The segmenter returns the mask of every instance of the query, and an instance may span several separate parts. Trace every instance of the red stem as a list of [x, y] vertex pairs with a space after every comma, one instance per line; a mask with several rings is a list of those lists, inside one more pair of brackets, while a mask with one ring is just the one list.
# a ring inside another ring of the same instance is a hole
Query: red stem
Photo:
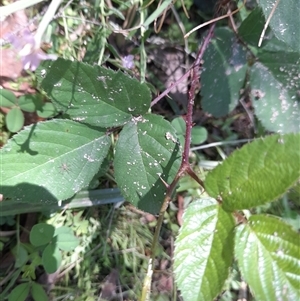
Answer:
[[186, 125], [186, 129], [184, 149], [182, 157], [182, 161], [180, 170], [182, 169], [186, 171], [190, 169], [189, 160], [190, 147], [191, 139], [191, 132], [193, 124], [193, 110], [196, 91], [199, 86], [200, 71], [200, 67], [203, 56], [213, 35], [213, 32], [215, 27], [215, 23], [210, 26], [208, 33], [204, 39], [203, 43], [199, 50], [195, 61], [190, 72], [191, 77], [191, 81], [190, 88], [188, 92], [188, 103], [187, 114], [185, 119]]

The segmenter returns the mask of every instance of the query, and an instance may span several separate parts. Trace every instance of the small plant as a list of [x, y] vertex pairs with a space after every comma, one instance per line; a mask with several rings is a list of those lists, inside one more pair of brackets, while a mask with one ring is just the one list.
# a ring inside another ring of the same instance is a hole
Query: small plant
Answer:
[[36, 112], [38, 116], [42, 118], [47, 118], [55, 116], [55, 109], [52, 103], [48, 102], [44, 102], [41, 95], [37, 94], [31, 94], [20, 96], [18, 99], [11, 91], [4, 89], [0, 90], [1, 103], [1, 107], [9, 109], [9, 110], [5, 117], [5, 123], [8, 130], [13, 133], [18, 132], [24, 125], [25, 119], [24, 115], [22, 111], [31, 113]]
[[13, 289], [9, 295], [8, 301], [20, 301], [25, 300], [30, 294], [35, 301], [48, 300], [47, 294], [41, 284], [35, 282], [36, 277], [35, 272], [36, 268], [40, 265], [43, 265], [45, 271], [50, 274], [55, 272], [60, 268], [62, 260], [62, 251], [67, 252], [73, 251], [79, 245], [79, 240], [75, 237], [71, 228], [64, 226], [55, 228], [51, 225], [43, 223], [35, 224], [30, 232], [30, 244], [26, 244], [20, 243], [12, 250], [15, 257], [16, 258], [15, 267], [22, 270], [22, 278], [25, 282], [18, 285]]

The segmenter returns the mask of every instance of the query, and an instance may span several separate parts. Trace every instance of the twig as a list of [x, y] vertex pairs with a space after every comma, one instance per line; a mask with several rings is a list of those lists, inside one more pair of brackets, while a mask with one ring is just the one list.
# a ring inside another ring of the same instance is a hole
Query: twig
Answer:
[[231, 16], [235, 14], [240, 11], [240, 10], [245, 4], [246, 0], [244, 0], [244, 1], [241, 7], [239, 7], [235, 10], [232, 13], [230, 9], [227, 13], [227, 14], [224, 15], [211, 20], [201, 24], [197, 26], [187, 33], [184, 37], [184, 38], [188, 38], [192, 33], [208, 25], [213, 23], [213, 24], [218, 21]]
[[272, 17], [280, 1], [281, 0], [277, 0], [273, 8], [272, 9], [270, 14], [268, 18], [267, 19], [262, 32], [259, 40], [258, 47], [260, 47], [262, 43], [264, 36]]
[[[177, 184], [179, 180], [183, 175], [187, 173], [194, 179], [203, 187], [203, 183], [192, 170], [189, 163], [189, 159], [191, 136], [191, 131], [193, 123], [192, 119], [193, 115], [194, 99], [195, 99], [196, 91], [199, 87], [200, 69], [200, 63], [211, 39], [213, 35], [215, 24], [212, 24], [209, 30], [207, 35], [204, 39], [203, 43], [200, 48], [195, 61], [192, 67], [181, 79], [190, 75], [191, 79], [191, 83], [190, 88], [188, 92], [188, 106], [186, 118], [186, 130], [184, 148], [181, 165], [174, 179], [167, 189], [166, 195], [161, 208], [159, 214], [151, 248], [151, 258], [149, 261], [149, 265], [152, 265], [152, 269], [154, 269], [155, 263], [155, 253], [159, 239], [159, 236], [161, 229], [165, 213], [172, 199], [172, 196], [176, 188]], [[149, 299], [151, 280], [151, 278], [149, 282], [149, 274], [148, 272], [143, 285], [143, 294], [140, 300], [143, 301]]]

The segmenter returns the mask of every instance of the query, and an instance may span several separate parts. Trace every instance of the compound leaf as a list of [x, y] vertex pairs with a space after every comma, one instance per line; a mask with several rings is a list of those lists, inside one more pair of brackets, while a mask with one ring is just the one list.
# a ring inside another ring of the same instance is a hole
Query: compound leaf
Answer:
[[42, 87], [53, 102], [57, 110], [62, 112], [74, 120], [91, 125], [102, 127], [110, 127], [123, 125], [133, 117], [146, 113], [149, 108], [151, 94], [146, 84], [141, 84], [135, 79], [131, 78], [120, 71], [116, 72], [112, 70], [97, 66], [91, 66], [87, 64], [79, 62], [73, 62], [63, 59], [59, 59], [55, 61], [46, 61], [42, 63], [37, 72], [38, 77]]
[[257, 300], [281, 300], [285, 301], [294, 300], [299, 300], [300, 296], [299, 284], [300, 280], [299, 268], [300, 264], [300, 236], [291, 227], [280, 220], [279, 218], [265, 215], [257, 215], [249, 217], [249, 223], [239, 225], [236, 232], [235, 245], [235, 252], [242, 275]]
[[194, 301], [212, 301], [220, 293], [229, 273], [229, 269], [232, 263], [233, 258], [234, 228], [235, 224], [231, 214], [223, 210], [216, 200], [209, 198], [202, 198], [192, 203], [187, 209], [183, 217], [184, 221], [175, 244], [175, 261], [174, 261], [176, 281], [185, 300]]
[[300, 154], [299, 150], [300, 140], [300, 133], [296, 134], [272, 135], [262, 139], [258, 139], [236, 151], [221, 164], [208, 174], [205, 180], [205, 187], [210, 196], [217, 198], [223, 201], [224, 210], [234, 210], [251, 208], [275, 200], [280, 196], [299, 179], [300, 161]]
[[2, 159], [2, 167], [0, 171], [1, 185], [0, 192], [7, 198], [12, 198], [19, 201], [28, 202], [53, 202], [67, 199], [89, 184], [93, 177], [98, 171], [102, 162], [106, 156], [110, 145], [110, 140], [103, 129], [98, 128], [94, 129], [82, 124], [68, 120], [56, 120], [38, 123], [32, 126], [27, 127], [22, 131], [13, 137], [0, 151], [0, 155]]
[[170, 183], [178, 170], [180, 162], [179, 157], [179, 146], [174, 129], [169, 122], [165, 120], [160, 116], [147, 114], [142, 117], [134, 118], [129, 123], [125, 125], [120, 134], [115, 150], [115, 156], [114, 163], [116, 180], [120, 188], [122, 193], [127, 200], [140, 209], [151, 213], [155, 213], [159, 212], [166, 190], [164, 182]]

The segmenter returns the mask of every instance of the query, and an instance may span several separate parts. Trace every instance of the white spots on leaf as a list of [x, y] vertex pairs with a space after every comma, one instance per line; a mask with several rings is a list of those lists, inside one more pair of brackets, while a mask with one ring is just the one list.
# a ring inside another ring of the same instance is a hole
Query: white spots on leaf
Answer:
[[279, 112], [273, 108], [272, 109], [272, 115], [270, 119], [271, 123], [275, 123], [277, 119], [278, 115], [279, 117]]
[[84, 154], [84, 158], [88, 161], [91, 162], [93, 162], [96, 161], [87, 154]]
[[[167, 140], [170, 140], [174, 142], [175, 143], [177, 143], [177, 141], [175, 137], [169, 132], [166, 132], [165, 137]], [[167, 143], [166, 145], [168, 145]]]
[[257, 101], [258, 100], [264, 97], [266, 93], [258, 89], [253, 89], [251, 92], [251, 93], [254, 97]]
[[44, 78], [45, 78], [45, 77], [47, 73], [46, 69], [42, 69], [40, 73], [41, 77]]
[[81, 122], [82, 121], [83, 121], [87, 118], [83, 117], [76, 117], [72, 118], [72, 120]]
[[140, 122], [144, 123], [148, 121], [147, 119], [146, 119], [142, 116], [138, 116], [136, 117], [132, 117], [131, 121], [135, 124], [138, 124], [136, 123]]

